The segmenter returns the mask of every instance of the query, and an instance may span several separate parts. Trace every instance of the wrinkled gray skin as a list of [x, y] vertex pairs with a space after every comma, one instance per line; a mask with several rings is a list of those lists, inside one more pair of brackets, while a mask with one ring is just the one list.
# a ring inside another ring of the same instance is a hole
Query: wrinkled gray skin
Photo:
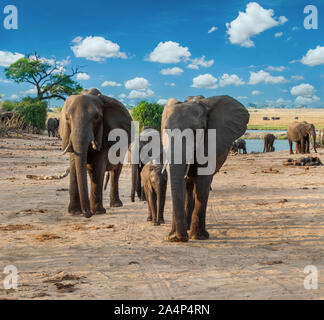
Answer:
[[57, 137], [58, 133], [59, 125], [59, 119], [54, 118], [50, 118], [49, 120], [48, 118], [47, 124], [48, 136], [51, 137]]
[[[144, 190], [141, 179], [141, 172], [143, 169], [146, 163], [150, 162], [149, 161], [145, 161], [145, 159], [140, 159], [143, 160], [138, 163], [140, 164], [132, 164], [131, 166], [132, 170], [131, 193], [131, 201], [135, 203], [135, 193], [137, 193], [138, 198], [142, 201], [146, 201]], [[141, 134], [140, 132], [140, 137], [139, 146], [135, 145], [139, 142], [135, 141], [134, 141], [131, 147], [131, 150], [138, 150], [140, 156], [142, 149], [151, 141], [143, 141], [142, 139], [147, 136], [151, 133], [153, 132], [157, 133], [157, 132], [154, 128], [150, 127], [143, 127]], [[161, 140], [159, 140], [160, 142], [160, 147], [161, 153], [163, 150]], [[163, 163], [163, 159], [161, 158], [159, 163]]]
[[[189, 238], [194, 239], [204, 240], [209, 238], [209, 234], [206, 229], [206, 211], [211, 184], [214, 175], [219, 171], [226, 160], [232, 143], [245, 133], [249, 119], [249, 114], [246, 108], [240, 103], [234, 99], [228, 96], [221, 96], [205, 99], [195, 99], [191, 98], [184, 103], [180, 102], [175, 99], [170, 99], [166, 105], [163, 113], [162, 122], [162, 136], [165, 129], [178, 129], [182, 130], [189, 129], [217, 129], [217, 140], [216, 149], [217, 153], [216, 164], [216, 170], [211, 174], [206, 176], [198, 175], [197, 170], [199, 166], [196, 161], [188, 168], [185, 162], [176, 165], [172, 163], [168, 165], [169, 176], [171, 188], [173, 213], [172, 229], [169, 235], [169, 241], [174, 242], [186, 242]], [[208, 146], [207, 136], [206, 134], [204, 146], [206, 151]], [[167, 149], [168, 145], [163, 138], [164, 147]], [[195, 149], [202, 147], [195, 145]], [[187, 232], [190, 228], [189, 237]], [[185, 153], [182, 158], [185, 159]]]
[[152, 222], [154, 226], [158, 226], [165, 223], [164, 218], [164, 211], [166, 194], [167, 186], [167, 173], [165, 170], [162, 174], [163, 168], [163, 164], [154, 164], [154, 162], [151, 162], [145, 165], [141, 173], [141, 179], [143, 184], [144, 190], [148, 205], [148, 211], [149, 215], [147, 220]]
[[316, 145], [316, 131], [314, 125], [312, 124], [307, 123], [306, 121], [302, 122], [298, 122], [296, 121], [289, 125], [287, 133], [290, 149], [290, 154], [293, 154], [293, 142], [297, 143], [296, 144], [296, 153], [302, 153], [300, 154], [310, 153], [310, 135], [313, 139], [313, 144], [314, 150], [317, 154]]
[[273, 152], [275, 151], [274, 144], [276, 137], [272, 134], [266, 134], [264, 137], [264, 151], [262, 152]]
[[[113, 143], [108, 143], [108, 138], [109, 132], [113, 129], [122, 129], [126, 131], [130, 140], [131, 134], [131, 117], [128, 111], [123, 104], [116, 100], [102, 95], [97, 89], [91, 89], [76, 96], [70, 96], [66, 101], [61, 113], [60, 124], [59, 130], [62, 141], [62, 149], [66, 152], [70, 152], [70, 196], [69, 213], [76, 214], [82, 214], [89, 219], [93, 214], [102, 214], [106, 212], [102, 199], [104, 175], [106, 170], [111, 172], [111, 206], [121, 206], [122, 204], [119, 198], [118, 189], [118, 181], [122, 165], [115, 166], [109, 163], [108, 158], [108, 151]], [[91, 182], [91, 191], [90, 200], [88, 193], [87, 172], [89, 173]], [[127, 141], [129, 146], [131, 141]]]

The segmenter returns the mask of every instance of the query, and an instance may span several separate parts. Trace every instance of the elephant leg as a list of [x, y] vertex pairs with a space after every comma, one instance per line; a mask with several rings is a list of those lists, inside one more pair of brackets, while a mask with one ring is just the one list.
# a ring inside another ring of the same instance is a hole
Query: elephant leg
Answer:
[[190, 230], [192, 217], [192, 213], [194, 208], [194, 200], [193, 196], [194, 184], [191, 182], [187, 182], [186, 185], [186, 191], [185, 208], [187, 220], [188, 230]]
[[157, 206], [157, 221], [159, 225], [161, 224], [165, 224], [164, 216], [164, 212], [166, 193], [166, 185], [162, 185], [161, 182], [156, 188]]
[[122, 169], [122, 164], [119, 164], [116, 169], [111, 172], [111, 180], [110, 199], [110, 207], [122, 207], [123, 205], [122, 201], [120, 200], [119, 193], [119, 179]]
[[292, 140], [289, 140], [290, 152], [290, 154], [294, 154], [293, 149], [293, 144]]
[[205, 240], [209, 239], [209, 234], [206, 230], [206, 212], [209, 195], [210, 190], [210, 186], [212, 182], [213, 176], [197, 176], [196, 179], [194, 192], [195, 198], [195, 205], [192, 217], [191, 228], [189, 235], [190, 239], [199, 240]]
[[105, 214], [106, 210], [103, 206], [103, 187], [105, 175], [107, 164], [106, 156], [104, 152], [96, 154], [96, 155], [91, 164], [91, 169], [89, 170], [91, 181], [91, 189], [90, 204], [91, 212], [94, 214]]
[[70, 153], [70, 182], [69, 189], [70, 201], [68, 209], [68, 212], [75, 215], [82, 214], [82, 211], [80, 201], [79, 193], [78, 189], [76, 172], [74, 154]]
[[157, 218], [157, 197], [154, 191], [151, 187], [147, 192], [146, 194], [149, 207], [150, 207], [150, 211], [152, 215], [152, 223], [155, 225], [153, 226], [158, 226], [159, 224]]
[[136, 190], [137, 195], [139, 199], [142, 199], [142, 194], [144, 190], [143, 191], [141, 177], [141, 172], [143, 167], [138, 167], [137, 175]]

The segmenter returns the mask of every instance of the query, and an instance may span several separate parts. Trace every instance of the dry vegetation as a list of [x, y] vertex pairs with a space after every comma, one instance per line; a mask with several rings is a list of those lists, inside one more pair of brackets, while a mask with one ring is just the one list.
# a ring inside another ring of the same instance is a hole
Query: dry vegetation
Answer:
[[[286, 130], [288, 126], [291, 122], [295, 121], [295, 117], [299, 117], [299, 121], [306, 121], [315, 125], [316, 129], [320, 129], [324, 128], [324, 109], [249, 109], [250, 114], [250, 118], [249, 129], [281, 129]], [[272, 120], [271, 117], [280, 117], [280, 120]], [[271, 119], [270, 121], [263, 120], [263, 117], [267, 117]]]

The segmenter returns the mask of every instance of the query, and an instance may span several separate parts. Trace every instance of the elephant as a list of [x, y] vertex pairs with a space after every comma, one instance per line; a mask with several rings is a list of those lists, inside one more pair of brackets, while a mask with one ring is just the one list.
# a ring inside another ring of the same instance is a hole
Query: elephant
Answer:
[[235, 146], [234, 149], [240, 154], [241, 149], [243, 152], [243, 154], [247, 154], [246, 144], [245, 140], [241, 139], [238, 139], [238, 140], [234, 142]]
[[148, 209], [149, 215], [147, 221], [152, 221], [154, 226], [158, 226], [165, 223], [164, 218], [164, 211], [166, 195], [167, 185], [168, 180], [166, 171], [162, 172], [163, 170], [163, 164], [157, 164], [153, 161], [152, 161], [145, 165], [141, 173], [141, 178], [143, 185], [145, 194], [148, 204]]
[[[173, 216], [172, 228], [168, 238], [169, 242], [186, 242], [190, 239], [206, 240], [210, 237], [206, 229], [206, 210], [212, 181], [214, 176], [221, 168], [227, 159], [232, 143], [246, 132], [250, 116], [248, 110], [239, 102], [230, 96], [217, 96], [205, 99], [191, 99], [186, 102], [181, 102], [173, 98], [168, 101], [163, 112], [161, 129], [164, 149], [167, 155], [171, 153], [171, 162], [168, 158], [164, 165], [168, 172], [171, 188]], [[170, 148], [170, 138], [169, 133], [178, 128], [182, 133], [188, 129], [197, 135], [199, 130], [205, 132], [204, 138], [193, 140], [190, 146], [197, 155], [187, 162], [185, 159], [187, 148], [182, 148], [182, 160], [178, 162], [173, 160], [179, 151], [175, 148]], [[197, 158], [198, 154], [209, 152], [208, 145], [215, 151], [215, 155], [211, 156], [212, 172], [200, 172], [205, 167]], [[216, 130], [216, 139], [208, 139], [205, 133]]]
[[59, 125], [59, 119], [55, 118], [50, 118], [47, 120], [47, 124], [48, 136], [51, 137], [56, 137], [58, 133]]
[[287, 133], [290, 149], [290, 154], [293, 154], [293, 142], [297, 143], [296, 144], [296, 153], [300, 153], [302, 154], [306, 153], [310, 153], [310, 136], [314, 137], [313, 138], [313, 145], [315, 153], [317, 153], [316, 146], [316, 131], [314, 125], [307, 122], [306, 121], [300, 122], [295, 121], [289, 125]]
[[273, 134], [266, 134], [264, 137], [264, 148], [263, 152], [273, 152], [275, 151], [274, 142], [276, 138]]
[[[135, 202], [135, 193], [137, 193], [138, 198], [142, 201], [146, 201], [144, 189], [141, 180], [141, 172], [144, 168], [145, 164], [149, 162], [149, 159], [140, 159], [140, 161], [136, 163], [131, 164], [132, 171], [131, 192], [131, 202]], [[162, 152], [163, 149], [159, 133], [155, 129], [151, 127], [145, 126], [142, 130], [139, 137], [139, 141], [134, 141], [131, 147], [130, 153], [136, 152], [140, 155], [144, 147], [147, 146], [150, 141], [149, 138], [152, 135], [158, 134], [160, 143], [159, 149]], [[160, 163], [164, 163], [163, 162], [162, 156], [160, 152]]]
[[[115, 129], [121, 129], [128, 134], [128, 139], [126, 147], [126, 153], [131, 141], [131, 127], [132, 119], [128, 111], [124, 105], [115, 99], [102, 95], [98, 89], [91, 89], [82, 91], [80, 95], [72, 95], [66, 101], [61, 113], [59, 130], [62, 141], [63, 154], [70, 152], [70, 189], [69, 187], [70, 201], [68, 211], [72, 214], [84, 214], [85, 218], [89, 218], [95, 214], [103, 214], [107, 212], [103, 205], [103, 201], [102, 197], [104, 176], [106, 171], [110, 171], [111, 175], [111, 183], [110, 202], [111, 206], [121, 206], [122, 203], [119, 198], [118, 189], [119, 176], [122, 168], [122, 163], [114, 165], [108, 160], [108, 152], [115, 142], [109, 142], [108, 137], [111, 131]], [[91, 182], [91, 192], [90, 201], [88, 195], [87, 172], [89, 173]]]

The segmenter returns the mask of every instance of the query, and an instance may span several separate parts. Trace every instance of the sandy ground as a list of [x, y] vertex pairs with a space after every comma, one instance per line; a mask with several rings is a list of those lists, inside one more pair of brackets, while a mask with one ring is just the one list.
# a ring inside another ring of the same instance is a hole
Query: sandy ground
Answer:
[[[171, 204], [169, 192], [166, 207], [166, 226], [154, 227], [146, 221], [147, 208], [145, 203], [137, 202], [133, 205], [130, 201], [130, 168], [124, 168], [121, 179], [121, 198], [124, 202], [124, 208], [109, 209], [108, 214], [94, 217], [90, 220], [80, 217], [73, 217], [67, 213], [68, 195], [68, 178], [60, 181], [36, 181], [26, 179], [26, 174], [50, 175], [64, 172], [68, 165], [67, 157], [59, 157], [60, 142], [54, 138], [28, 136], [24, 139], [0, 139], [0, 299], [262, 299], [324, 299], [324, 167], [313, 167], [309, 169], [284, 167], [281, 163], [289, 157], [286, 151], [269, 154], [243, 155], [230, 157], [221, 172], [215, 177], [208, 209], [207, 223], [211, 238], [207, 241], [193, 241], [183, 244], [173, 244], [166, 241], [171, 221]], [[19, 270], [18, 290], [5, 290], [2, 284], [5, 277], [1, 270], [8, 265], [15, 265]], [[304, 267], [314, 265], [318, 270], [318, 289], [309, 291], [304, 289]], [[107, 191], [104, 198], [106, 208], [110, 200]], [[270, 174], [261, 172], [271, 167], [275, 169]], [[324, 162], [324, 149], [319, 154]]]

